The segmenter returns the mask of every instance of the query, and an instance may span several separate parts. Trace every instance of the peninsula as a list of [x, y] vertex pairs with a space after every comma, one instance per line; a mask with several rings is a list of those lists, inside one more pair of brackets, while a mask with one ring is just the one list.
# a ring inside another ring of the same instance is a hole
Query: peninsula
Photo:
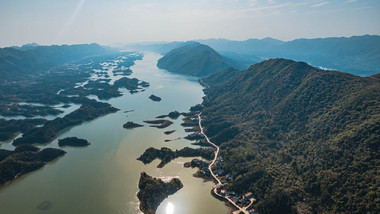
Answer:
[[171, 125], [172, 124], [174, 123], [168, 120], [145, 120], [147, 121], [142, 121], [149, 124], [154, 124], [149, 126], [151, 127], [155, 127], [160, 129], [165, 128]]
[[60, 156], [64, 155], [66, 152], [60, 149], [48, 148], [41, 150], [41, 151], [36, 147], [29, 145], [19, 146], [13, 151], [2, 149], [0, 149], [0, 187], [9, 183], [13, 180], [21, 176], [30, 172], [38, 169], [42, 167], [47, 163], [55, 159]]

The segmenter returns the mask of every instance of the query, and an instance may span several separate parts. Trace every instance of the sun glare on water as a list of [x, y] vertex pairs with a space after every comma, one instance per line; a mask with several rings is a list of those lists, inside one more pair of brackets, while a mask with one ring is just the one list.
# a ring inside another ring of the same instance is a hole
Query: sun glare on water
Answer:
[[170, 202], [169, 202], [166, 207], [166, 214], [174, 214], [174, 204]]

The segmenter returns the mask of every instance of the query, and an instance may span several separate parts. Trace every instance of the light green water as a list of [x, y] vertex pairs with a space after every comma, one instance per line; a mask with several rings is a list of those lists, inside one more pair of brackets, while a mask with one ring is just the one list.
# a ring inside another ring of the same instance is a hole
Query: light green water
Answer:
[[[149, 120], [174, 110], [187, 111], [190, 106], [201, 103], [203, 94], [202, 88], [195, 79], [175, 75], [159, 69], [155, 66], [160, 55], [150, 53], [146, 53], [143, 60], [136, 61], [136, 65], [132, 67], [134, 77], [149, 82], [151, 86], [146, 91], [131, 95], [125, 91], [124, 96], [107, 101], [121, 110], [117, 113], [111, 114], [69, 129], [61, 133], [58, 138], [74, 136], [88, 140], [93, 144], [85, 148], [65, 148], [67, 154], [59, 159], [34, 172], [20, 178], [0, 190], [0, 214], [7, 214], [88, 214], [130, 214], [141, 213], [138, 209], [137, 188], [140, 173], [144, 171], [155, 177], [178, 176], [184, 185], [182, 189], [162, 202], [157, 211], [158, 214], [218, 214], [229, 213], [229, 209], [221, 202], [211, 196], [210, 191], [214, 184], [210, 182], [204, 182], [200, 179], [192, 177], [195, 169], [183, 168], [183, 163], [192, 159], [190, 158], [182, 158], [176, 159], [161, 169], [156, 168], [159, 162], [158, 160], [148, 165], [136, 160], [147, 148], [152, 146], [158, 148], [165, 146], [175, 150], [187, 146], [191, 146], [189, 141], [183, 139], [164, 143], [164, 139], [173, 139], [186, 136], [184, 129], [180, 125], [181, 119], [174, 120], [174, 124], [165, 129], [152, 128], [147, 126], [130, 130], [123, 129], [122, 125], [128, 121], [132, 121], [143, 124], [142, 120]], [[52, 201], [52, 207], [48, 210], [39, 210], [35, 207], [44, 200]], [[152, 93], [162, 98], [162, 102], [153, 102], [148, 98]], [[173, 134], [166, 136], [163, 131], [176, 130]], [[55, 141], [48, 146], [57, 148], [57, 142]], [[133, 112], [123, 113], [127, 110], [134, 110]]]

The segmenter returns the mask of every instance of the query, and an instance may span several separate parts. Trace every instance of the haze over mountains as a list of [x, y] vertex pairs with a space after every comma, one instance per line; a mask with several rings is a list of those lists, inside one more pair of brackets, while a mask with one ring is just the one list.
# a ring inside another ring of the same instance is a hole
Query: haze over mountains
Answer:
[[[196, 42], [207, 45], [212, 48], [220, 54], [233, 60], [238, 64], [243, 65], [247, 68], [253, 64], [271, 58], [285, 58], [299, 61], [303, 61], [314, 66], [331, 70], [336, 70], [361, 76], [368, 76], [380, 72], [380, 36], [374, 35], [362, 35], [364, 36], [342, 37], [319, 38], [313, 39], [298, 39], [286, 42], [279, 40], [270, 38], [258, 39], [251, 39], [243, 41], [235, 41], [224, 39], [193, 40]], [[173, 42], [171, 43], [157, 43], [151, 44], [129, 45], [123, 47], [135, 49], [142, 48], [144, 50], [155, 51], [165, 55], [171, 49], [192, 44], [191, 42]]]
[[15, 75], [23, 73], [27, 73], [40, 72], [53, 66], [60, 65], [72, 61], [76, 61], [81, 59], [85, 57], [108, 53], [112, 51], [97, 44], [66, 45], [58, 46], [59, 45], [47, 46], [39, 46], [36, 44], [29, 45], [25, 45], [21, 47], [0, 48], [0, 75]]
[[198, 41], [211, 47], [222, 54], [225, 53], [234, 53], [247, 55], [247, 57], [274, 58], [284, 58], [306, 62], [314, 66], [337, 70], [362, 76], [368, 76], [380, 72], [380, 36], [374, 35], [363, 35], [365, 36], [341, 37], [322, 38], [312, 39], [298, 39], [286, 42], [270, 38], [266, 38], [261, 40], [256, 39], [252, 39], [244, 41], [233, 41], [221, 39], [199, 40]]

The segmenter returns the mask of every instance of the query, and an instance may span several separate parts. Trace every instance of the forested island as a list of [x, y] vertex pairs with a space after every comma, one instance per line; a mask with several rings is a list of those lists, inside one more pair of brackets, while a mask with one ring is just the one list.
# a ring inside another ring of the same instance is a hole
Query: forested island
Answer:
[[131, 129], [139, 127], [143, 127], [145, 125], [138, 124], [131, 121], [130, 121], [126, 123], [124, 125], [123, 123], [123, 128], [127, 129]]
[[149, 96], [149, 100], [150, 99], [153, 101], [157, 102], [161, 101], [161, 98], [152, 94], [152, 95]]
[[149, 124], [154, 124], [149, 126], [151, 127], [155, 127], [160, 129], [165, 128], [171, 125], [172, 123], [173, 125], [173, 122], [168, 120], [145, 120], [147, 121], [142, 121]]
[[84, 139], [82, 139], [75, 137], [66, 137], [68, 138], [60, 139], [58, 140], [58, 144], [60, 147], [67, 146], [81, 147], [90, 145], [91, 143]]
[[165, 131], [164, 134], [169, 135], [175, 132], [175, 130], [170, 130], [172, 131]]
[[157, 158], [161, 160], [160, 164], [156, 167], [161, 168], [163, 167], [172, 160], [179, 157], [201, 157], [206, 159], [209, 160], [213, 159], [214, 155], [214, 151], [212, 149], [200, 148], [195, 149], [193, 148], [186, 147], [182, 149], [174, 151], [168, 148], [164, 147], [160, 149], [156, 149], [152, 147], [151, 147], [147, 149], [146, 150], [137, 160], [139, 160], [146, 164], [150, 163]]
[[182, 182], [177, 178], [173, 178], [167, 183], [158, 178], [154, 178], [148, 175], [143, 171], [140, 176], [139, 182], [138, 186], [140, 190], [137, 194], [137, 196], [140, 201], [139, 209], [145, 214], [155, 214], [157, 208], [164, 199], [173, 194], [183, 187]]

